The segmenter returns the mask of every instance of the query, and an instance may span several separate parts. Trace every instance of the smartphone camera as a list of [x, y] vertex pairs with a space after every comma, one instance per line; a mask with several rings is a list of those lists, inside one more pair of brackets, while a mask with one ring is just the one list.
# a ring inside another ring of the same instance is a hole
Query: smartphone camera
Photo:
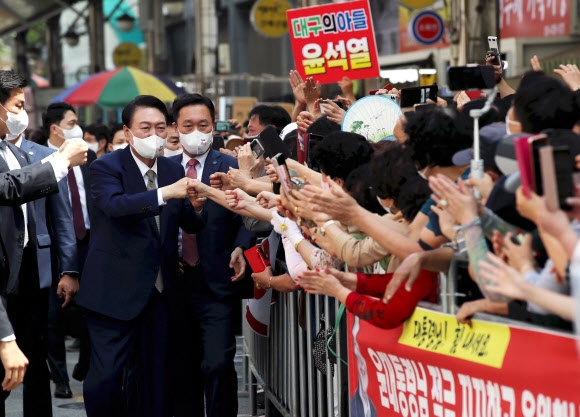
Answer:
[[229, 132], [230, 130], [230, 123], [226, 121], [216, 121], [216, 126], [215, 131], [218, 132], [222, 133], [223, 132]]
[[255, 159], [257, 159], [264, 154], [265, 151], [258, 138], [256, 138], [251, 142], [250, 146], [252, 154]]

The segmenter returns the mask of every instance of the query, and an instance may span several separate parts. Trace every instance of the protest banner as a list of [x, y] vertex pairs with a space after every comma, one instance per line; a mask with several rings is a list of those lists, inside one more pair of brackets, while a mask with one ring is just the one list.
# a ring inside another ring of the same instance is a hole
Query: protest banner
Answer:
[[580, 363], [574, 337], [559, 333], [517, 326], [473, 320], [472, 327], [458, 323], [455, 317], [418, 307], [414, 313], [403, 325], [391, 330], [381, 330], [351, 314], [348, 315], [349, 342], [349, 369], [351, 417], [411, 416], [416, 417], [516, 417], [573, 417], [580, 416]]
[[296, 69], [303, 78], [311, 76], [322, 83], [331, 83], [339, 81], [345, 76], [353, 79], [360, 79], [378, 77], [380, 72], [371, 15], [368, 2], [364, 0], [293, 9], [287, 11], [288, 25]]

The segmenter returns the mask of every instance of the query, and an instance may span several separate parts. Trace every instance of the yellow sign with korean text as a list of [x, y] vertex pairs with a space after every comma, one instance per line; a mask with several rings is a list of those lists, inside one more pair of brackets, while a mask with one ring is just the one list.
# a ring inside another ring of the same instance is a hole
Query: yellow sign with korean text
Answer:
[[113, 61], [116, 67], [128, 66], [139, 67], [141, 62], [141, 57], [142, 55], [140, 49], [134, 44], [129, 42], [125, 42], [120, 44], [114, 49], [113, 54]]
[[510, 342], [510, 328], [505, 325], [472, 320], [472, 327], [458, 322], [454, 316], [431, 311], [421, 308], [416, 308], [412, 316], [405, 322], [403, 331], [399, 339], [399, 343], [408, 346], [453, 357], [496, 368], [501, 368]]
[[258, 32], [267, 37], [279, 37], [285, 35], [288, 31], [288, 26], [286, 16], [286, 11], [292, 7], [287, 0], [259, 0], [253, 5], [250, 14], [251, 23]]

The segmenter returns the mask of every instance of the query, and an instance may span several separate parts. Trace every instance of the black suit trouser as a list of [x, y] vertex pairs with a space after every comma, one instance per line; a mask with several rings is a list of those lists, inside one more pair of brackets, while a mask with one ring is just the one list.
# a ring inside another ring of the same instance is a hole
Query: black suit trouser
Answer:
[[207, 287], [201, 267], [186, 267], [182, 280], [184, 298], [180, 301], [183, 311], [178, 315], [173, 314], [170, 328], [169, 373], [173, 398], [173, 412], [175, 417], [203, 417], [204, 395], [205, 397], [205, 416], [210, 417], [236, 417], [238, 411], [237, 386], [237, 377], [234, 361], [236, 347], [232, 323], [233, 311], [237, 303], [233, 300], [217, 300]]
[[[19, 295], [9, 295], [7, 299], [7, 312], [15, 333], [18, 346], [29, 361], [23, 383], [23, 417], [52, 417], [52, 409], [49, 372], [46, 361], [47, 349], [48, 303], [49, 289], [39, 289], [36, 254], [27, 247], [24, 251], [21, 270], [19, 277]], [[4, 401], [10, 392], [0, 391]], [[1, 367], [0, 378], [4, 380], [4, 369]], [[4, 415], [4, 406], [1, 406], [0, 416]]]
[[166, 403], [167, 392], [166, 373], [167, 305], [165, 294], [161, 294], [152, 288], [152, 294], [146, 307], [136, 319], [128, 321], [118, 320], [85, 309], [85, 317], [91, 344], [91, 355], [89, 371], [84, 381], [83, 388], [86, 412], [88, 417], [164, 417], [169, 415]]

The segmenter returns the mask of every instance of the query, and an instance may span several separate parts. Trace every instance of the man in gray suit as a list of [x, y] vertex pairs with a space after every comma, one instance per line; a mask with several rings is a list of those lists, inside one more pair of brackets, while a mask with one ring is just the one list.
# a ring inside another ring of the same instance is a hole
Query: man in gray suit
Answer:
[[[50, 343], [52, 334], [47, 331], [50, 323], [56, 323], [56, 316], [60, 310], [60, 305], [66, 306], [78, 292], [79, 284], [78, 278], [79, 272], [76, 241], [72, 211], [69, 201], [69, 189], [67, 180], [64, 179], [58, 182], [59, 193], [33, 202], [36, 214], [37, 255], [40, 289], [43, 294], [43, 300], [48, 304], [47, 315], [42, 317], [42, 324], [43, 332], [47, 334], [46, 339]], [[20, 135], [11, 141], [8, 133], [6, 139], [26, 153], [32, 163], [40, 161], [56, 151], [30, 141]], [[55, 398], [72, 398], [72, 393], [67, 378], [52, 378], [56, 381], [54, 394]], [[58, 359], [48, 354], [48, 359], [52, 373], [53, 368], [58, 369], [58, 365], [51, 364]], [[49, 323], [48, 319], [51, 314], [54, 319]], [[58, 297], [64, 298], [64, 304]], [[56, 289], [52, 291], [53, 282]]]

